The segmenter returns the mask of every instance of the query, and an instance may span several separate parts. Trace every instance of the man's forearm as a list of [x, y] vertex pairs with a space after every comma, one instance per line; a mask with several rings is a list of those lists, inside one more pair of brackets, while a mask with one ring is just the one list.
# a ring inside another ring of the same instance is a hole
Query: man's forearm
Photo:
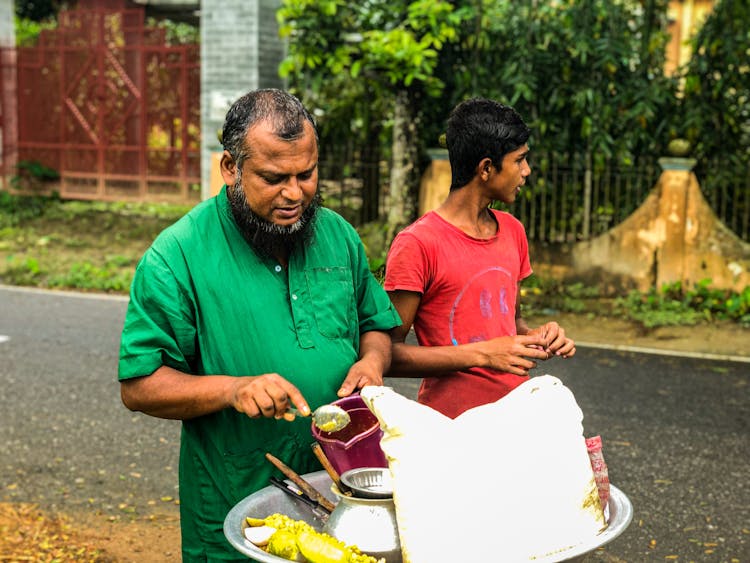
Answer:
[[368, 331], [360, 335], [360, 360], [371, 362], [379, 369], [381, 374], [385, 374], [389, 370], [392, 359], [391, 341], [390, 337], [387, 333], [379, 331]]
[[187, 374], [162, 365], [152, 375], [121, 381], [121, 394], [123, 402], [127, 408], [160, 418], [185, 420], [212, 413], [231, 406], [231, 390], [237, 378], [222, 375], [198, 376]]
[[474, 345], [424, 347], [402, 343], [393, 343], [392, 360], [389, 375], [399, 377], [420, 377], [430, 374], [463, 370], [481, 365], [481, 355]]

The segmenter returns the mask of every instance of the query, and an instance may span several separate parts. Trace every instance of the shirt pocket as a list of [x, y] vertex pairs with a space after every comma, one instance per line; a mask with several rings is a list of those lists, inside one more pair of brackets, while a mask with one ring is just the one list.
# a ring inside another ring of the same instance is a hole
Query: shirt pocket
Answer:
[[[225, 453], [224, 458], [224, 466], [228, 483], [228, 491], [231, 502], [235, 504], [247, 496], [250, 492], [257, 491], [269, 485], [269, 480], [272, 475], [278, 475], [279, 471], [265, 457], [265, 453], [269, 452], [301, 475], [320, 470], [320, 465], [309, 446], [309, 442], [293, 435], [278, 437], [268, 436], [268, 440], [264, 447], [250, 450], [243, 453]], [[305, 430], [309, 435], [309, 422]]]
[[306, 271], [306, 277], [313, 310], [318, 330], [324, 337], [333, 338], [353, 337], [357, 323], [353, 279], [351, 269], [344, 267], [322, 267]]

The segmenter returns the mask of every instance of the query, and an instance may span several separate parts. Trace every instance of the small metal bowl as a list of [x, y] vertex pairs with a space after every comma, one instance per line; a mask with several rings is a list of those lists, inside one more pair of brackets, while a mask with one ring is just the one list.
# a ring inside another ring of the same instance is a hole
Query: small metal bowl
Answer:
[[349, 470], [341, 474], [340, 478], [343, 484], [350, 489], [355, 497], [377, 499], [391, 498], [393, 495], [393, 491], [390, 472], [388, 468], [374, 467], [363, 467]]

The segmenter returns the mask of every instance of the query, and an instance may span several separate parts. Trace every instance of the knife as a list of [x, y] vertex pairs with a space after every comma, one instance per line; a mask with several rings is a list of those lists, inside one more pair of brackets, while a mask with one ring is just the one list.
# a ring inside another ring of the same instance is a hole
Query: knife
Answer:
[[316, 502], [300, 491], [285, 481], [273, 476], [269, 478], [271, 485], [275, 486], [288, 495], [310, 507], [311, 512], [324, 523], [328, 520], [330, 513], [324, 509]]
[[322, 508], [328, 512], [332, 512], [335, 507], [335, 505], [318, 491], [311, 484], [306, 481], [298, 474], [277, 458], [269, 453], [265, 453], [266, 458], [298, 487], [311, 499], [317, 503]]

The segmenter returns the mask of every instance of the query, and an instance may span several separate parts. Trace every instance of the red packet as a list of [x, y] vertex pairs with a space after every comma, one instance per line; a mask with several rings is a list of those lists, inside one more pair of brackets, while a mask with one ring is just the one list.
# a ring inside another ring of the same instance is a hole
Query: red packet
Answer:
[[596, 436], [591, 438], [586, 438], [586, 444], [590, 460], [598, 490], [601, 503], [603, 509], [607, 507], [608, 501], [610, 494], [610, 485], [607, 466], [602, 453], [602, 443], [601, 436]]

